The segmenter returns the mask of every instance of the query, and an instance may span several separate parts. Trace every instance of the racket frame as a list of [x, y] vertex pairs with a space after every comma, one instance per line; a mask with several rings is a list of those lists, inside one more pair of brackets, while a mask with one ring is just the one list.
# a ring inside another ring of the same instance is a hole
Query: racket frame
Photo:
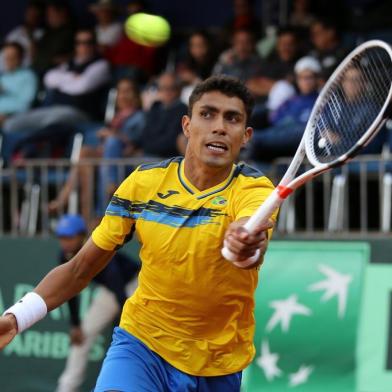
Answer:
[[[286, 172], [277, 186], [274, 190], [244, 225], [244, 228], [251, 233], [258, 226], [267, 224], [268, 220], [290, 194], [295, 190], [313, 178], [331, 169], [342, 165], [352, 159], [363, 148], [370, 142], [384, 124], [392, 110], [391, 102], [392, 100], [392, 83], [386, 100], [379, 113], [369, 128], [355, 144], [347, 152], [331, 162], [327, 163], [321, 163], [314, 159], [309, 152], [312, 139], [309, 134], [311, 131], [320, 107], [330, 86], [336, 81], [337, 77], [342, 71], [352, 60], [357, 55], [368, 48], [376, 46], [381, 47], [386, 50], [392, 60], [392, 49], [388, 44], [380, 40], [370, 40], [360, 45], [349, 54], [336, 69], [332, 74], [322, 89], [315, 103], [299, 146]], [[260, 256], [258, 251], [253, 257], [241, 262], [237, 262], [234, 254], [224, 245], [222, 251], [223, 256], [228, 260], [232, 261], [234, 265], [244, 268], [256, 262]], [[295, 178], [295, 176], [304, 160], [305, 156], [314, 167]]]

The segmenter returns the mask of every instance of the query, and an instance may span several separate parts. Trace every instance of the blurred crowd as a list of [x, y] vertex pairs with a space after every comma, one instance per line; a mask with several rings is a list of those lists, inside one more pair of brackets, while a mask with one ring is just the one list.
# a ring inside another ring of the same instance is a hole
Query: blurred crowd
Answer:
[[[15, 27], [4, 37], [0, 57], [0, 126], [2, 138], [1, 153], [5, 166], [29, 158], [63, 158], [69, 156], [71, 143], [76, 132], [84, 135], [80, 158], [167, 157], [184, 153], [187, 144], [181, 129], [181, 118], [187, 111], [187, 100], [194, 86], [200, 81], [213, 74], [226, 74], [242, 79], [256, 98], [256, 106], [250, 121], [255, 130], [253, 142], [243, 153], [241, 158], [250, 160], [261, 166], [267, 165], [279, 157], [292, 155], [295, 151], [319, 91], [329, 76], [344, 57], [361, 39], [351, 36], [337, 20], [313, 9], [314, 2], [307, 0], [295, 0], [287, 3], [291, 6], [286, 25], [275, 24], [264, 27], [254, 11], [252, 0], [233, 0], [233, 18], [220, 30], [190, 30], [181, 34], [175, 31], [172, 40], [161, 48], [142, 46], [129, 39], [124, 32], [124, 20], [133, 13], [149, 11], [146, 1], [135, 0], [122, 7], [110, 0], [99, 0], [89, 6], [89, 11], [94, 17], [95, 25], [86, 27], [77, 24], [67, 0], [30, 0], [24, 11], [23, 24]], [[48, 206], [54, 212], [64, 205], [75, 182], [80, 182], [82, 202], [88, 203], [88, 196], [83, 187], [91, 173], [82, 167], [70, 176], [62, 191]], [[99, 192], [105, 200], [121, 180], [115, 166], [104, 166], [99, 174]], [[372, 144], [371, 152], [379, 153], [387, 137], [381, 132], [378, 142]]]

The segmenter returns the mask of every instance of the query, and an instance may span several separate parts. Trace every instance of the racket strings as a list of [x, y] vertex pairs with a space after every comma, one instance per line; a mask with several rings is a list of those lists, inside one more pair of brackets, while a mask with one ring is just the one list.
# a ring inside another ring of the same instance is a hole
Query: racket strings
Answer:
[[385, 105], [391, 89], [392, 73], [392, 67], [391, 56], [384, 48], [375, 46], [366, 48], [354, 57], [339, 73], [324, 93], [317, 112], [313, 118], [311, 137], [313, 138], [310, 152], [315, 160], [321, 163], [331, 163], [348, 152], [378, 120], [379, 115]]

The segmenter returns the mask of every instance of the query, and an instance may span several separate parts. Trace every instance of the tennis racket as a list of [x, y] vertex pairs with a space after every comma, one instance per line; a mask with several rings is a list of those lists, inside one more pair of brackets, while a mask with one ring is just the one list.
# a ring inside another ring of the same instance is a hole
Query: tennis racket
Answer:
[[[362, 150], [372, 139], [384, 124], [391, 112], [392, 78], [392, 51], [390, 46], [381, 40], [372, 40], [362, 44], [352, 51], [342, 62], [330, 77], [318, 96], [311, 113], [299, 146], [286, 172], [278, 185], [275, 189], [247, 222], [243, 227], [250, 233], [258, 226], [266, 222], [288, 196], [295, 190], [315, 177], [331, 169], [344, 164], [350, 160]], [[244, 262], [236, 262], [236, 256], [224, 245], [222, 252], [223, 256], [238, 266], [245, 267], [254, 263], [259, 257], [259, 252]], [[313, 167], [307, 171], [297, 176], [297, 172], [305, 156]]]

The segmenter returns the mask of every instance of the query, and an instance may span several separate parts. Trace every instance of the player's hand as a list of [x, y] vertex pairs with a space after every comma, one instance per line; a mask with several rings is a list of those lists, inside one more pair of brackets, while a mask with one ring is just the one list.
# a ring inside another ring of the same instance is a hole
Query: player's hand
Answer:
[[[230, 224], [225, 234], [225, 245], [232, 253], [236, 255], [236, 262], [247, 261], [250, 257], [254, 256], [257, 250], [260, 249], [260, 256], [263, 256], [266, 251], [268, 243], [267, 230], [273, 227], [274, 223], [271, 219], [267, 224], [257, 226], [253, 233], [249, 233], [243, 226], [249, 218], [242, 218]], [[253, 268], [257, 262], [251, 265]]]
[[15, 316], [12, 314], [8, 314], [4, 316], [0, 316], [0, 350], [4, 348], [7, 344], [11, 342], [13, 338], [17, 335], [17, 322]]
[[81, 328], [79, 327], [73, 327], [70, 332], [70, 336], [71, 344], [76, 345], [80, 345], [84, 342], [85, 338], [84, 334]]

